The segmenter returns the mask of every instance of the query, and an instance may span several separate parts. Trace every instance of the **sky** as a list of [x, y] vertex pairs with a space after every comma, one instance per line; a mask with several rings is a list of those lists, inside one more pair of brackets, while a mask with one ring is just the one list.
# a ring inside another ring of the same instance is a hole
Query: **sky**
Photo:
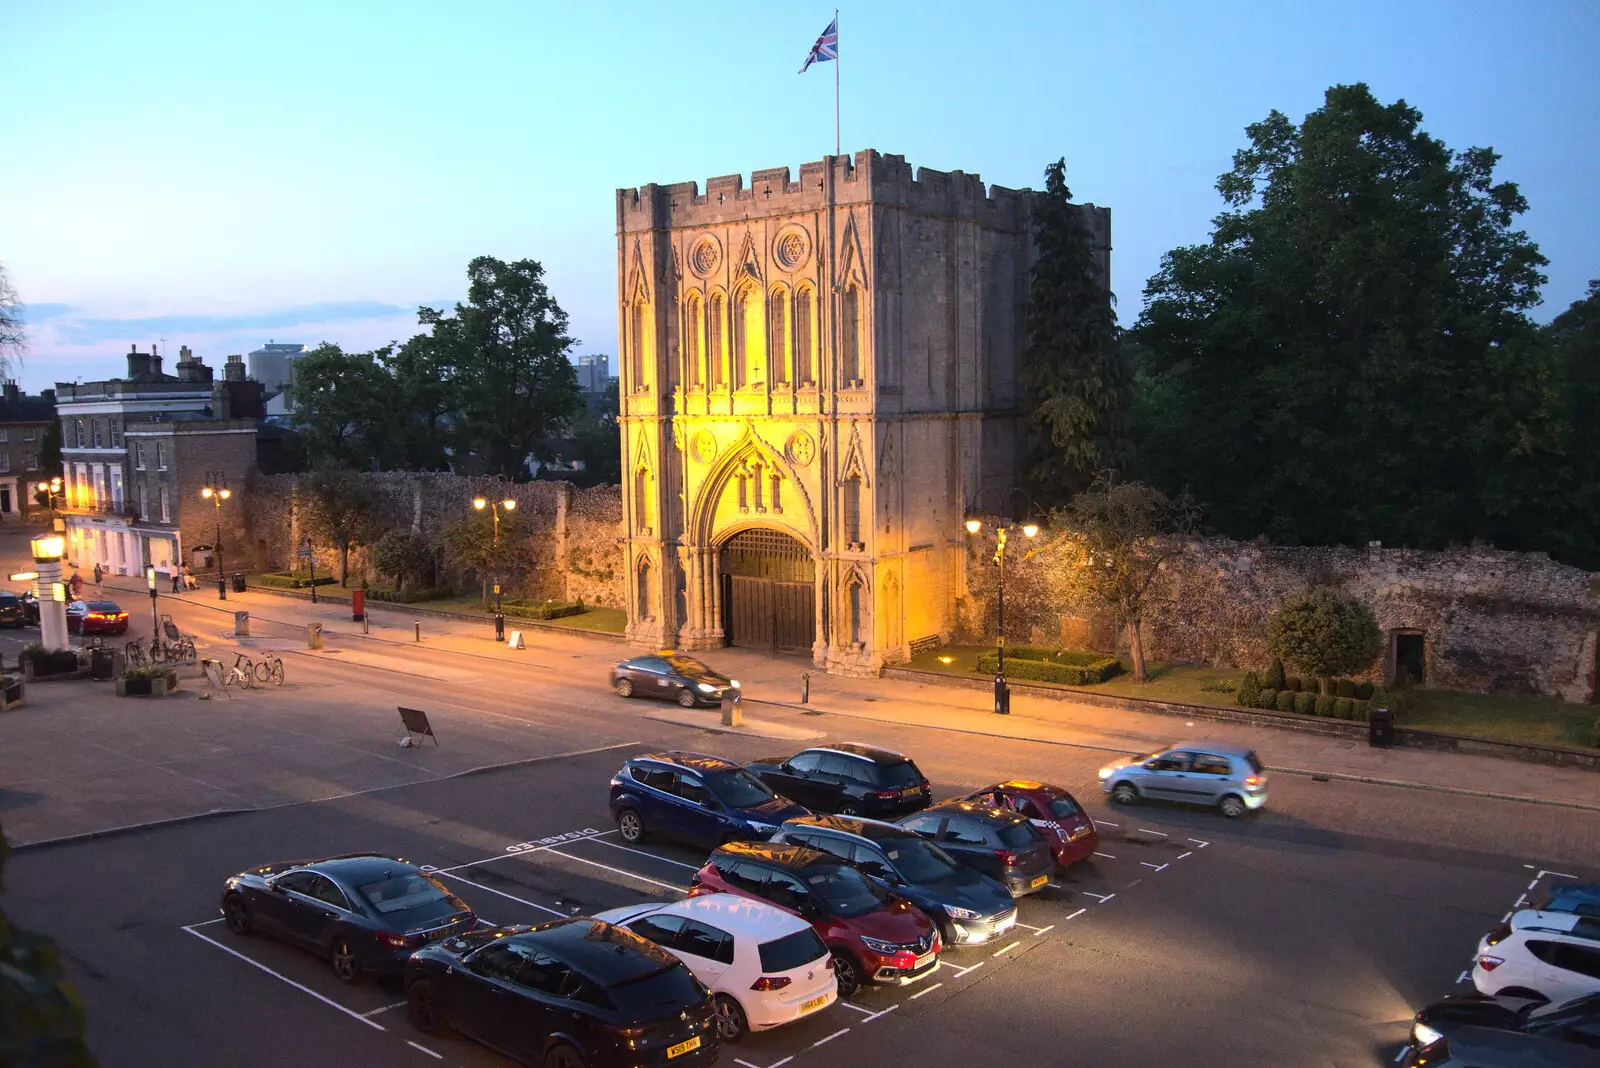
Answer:
[[[31, 346], [18, 376], [26, 389], [120, 374], [129, 345], [189, 346], [210, 364], [270, 340], [366, 349], [417, 333], [416, 306], [448, 306], [464, 296], [466, 263], [478, 254], [540, 260], [582, 352], [616, 352], [615, 190], [815, 161], [833, 150], [834, 65], [796, 72], [834, 10], [824, 5], [496, 2], [431, 3], [275, 0], [269, 4], [0, 0], [0, 260], [27, 306]], [[1298, 122], [1333, 84], [1367, 81], [1382, 102], [1403, 98], [1423, 112], [1425, 129], [1456, 150], [1487, 144], [1503, 155], [1497, 176], [1519, 183], [1531, 206], [1521, 223], [1551, 261], [1540, 319], [1558, 314], [1600, 276], [1600, 75], [1600, 4], [1592, 0], [1345, 0], [1142, 0], [1138, 3], [924, 1], [849, 5], [840, 13], [842, 149], [900, 153], [914, 166], [964, 170], [1006, 187], [1039, 187], [1046, 164], [1064, 155], [1074, 197], [1112, 208], [1114, 286], [1125, 325], [1137, 318], [1145, 283], [1169, 248], [1204, 241], [1221, 204], [1214, 187], [1251, 124], [1277, 108]]]

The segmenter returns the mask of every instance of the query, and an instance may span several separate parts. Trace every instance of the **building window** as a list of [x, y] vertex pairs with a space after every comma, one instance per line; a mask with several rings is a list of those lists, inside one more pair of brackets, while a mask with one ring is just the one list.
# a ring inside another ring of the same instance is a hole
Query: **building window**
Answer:
[[710, 363], [710, 383], [712, 388], [722, 388], [726, 384], [725, 380], [724, 307], [724, 300], [722, 294], [718, 293], [711, 297], [707, 322], [707, 341], [708, 359]]
[[9, 438], [9, 431], [5, 428], [0, 428], [0, 444], [4, 444], [8, 442]]
[[643, 302], [635, 302], [631, 308], [629, 340], [630, 350], [630, 388], [636, 392], [645, 388], [645, 320], [646, 308]]
[[160, 520], [164, 523], [170, 522], [168, 487], [162, 486], [159, 490]]
[[650, 604], [651, 566], [647, 560], [640, 563], [638, 571], [636, 598], [638, 619], [650, 619]]
[[850, 583], [848, 590], [848, 628], [851, 644], [863, 644], [862, 610], [863, 593], [861, 583], [857, 580]]
[[143, 482], [138, 486], [138, 504], [139, 516], [141, 520], [148, 521], [149, 517], [148, 498], [148, 492], [147, 487]]
[[769, 348], [771, 367], [771, 381], [776, 385], [788, 384], [789, 378], [789, 361], [790, 347], [788, 343], [788, 293], [780, 289], [771, 294], [769, 308]]
[[142, 470], [146, 469], [144, 446], [142, 442], [134, 443], [134, 456], [136, 469]]
[[689, 385], [691, 389], [703, 389], [706, 379], [703, 363], [704, 356], [703, 339], [704, 316], [701, 302], [698, 294], [691, 293], [687, 302], [686, 313], [684, 349], [688, 365]]
[[861, 543], [861, 480], [857, 478], [850, 478], [843, 483], [843, 514], [845, 539], [848, 544]]
[[860, 289], [852, 284], [846, 290], [843, 296], [841, 322], [841, 369], [842, 385], [848, 386], [863, 379], [861, 359], [861, 326]]
[[639, 533], [647, 533], [651, 530], [649, 490], [649, 474], [645, 468], [641, 467], [635, 472], [634, 495], [634, 508], [636, 520], [636, 528]]
[[813, 386], [816, 380], [814, 349], [813, 294], [811, 289], [802, 286], [795, 294], [792, 334], [797, 383], [802, 386]]
[[95, 448], [102, 448], [104, 444], [103, 435], [104, 423], [100, 420], [94, 420], [92, 425], [93, 443]]
[[37, 452], [33, 451], [29, 451], [25, 453], [25, 467], [27, 471], [32, 472], [39, 470], [39, 461]]
[[157, 470], [165, 471], [167, 468], [167, 460], [165, 443], [157, 442], [155, 447], [156, 451], [156, 464]]
[[80, 418], [75, 420], [74, 427], [74, 434], [73, 443], [75, 447], [84, 447], [87, 441], [84, 420]]
[[736, 365], [735, 388], [759, 386], [765, 382], [765, 319], [760, 291], [748, 286], [738, 294], [736, 306], [735, 331]]
[[11, 469], [11, 458], [8, 450], [0, 450], [0, 473], [9, 473]]
[[32, 427], [26, 427], [23, 432], [23, 438], [24, 442], [34, 442], [36, 439], [36, 430]]
[[119, 421], [113, 420], [110, 425], [110, 440], [112, 448], [120, 448], [123, 446], [122, 429]]

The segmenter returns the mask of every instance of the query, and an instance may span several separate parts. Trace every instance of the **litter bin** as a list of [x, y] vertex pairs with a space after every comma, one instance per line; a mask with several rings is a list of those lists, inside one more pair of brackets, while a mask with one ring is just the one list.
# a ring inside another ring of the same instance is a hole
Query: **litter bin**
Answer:
[[1369, 744], [1374, 747], [1385, 747], [1392, 746], [1395, 740], [1394, 723], [1392, 711], [1386, 707], [1375, 707], [1370, 710], [1369, 729]]
[[244, 593], [247, 589], [244, 572], [234, 572], [232, 576], [232, 590], [236, 593]]
[[248, 611], [234, 611], [234, 616], [235, 636], [244, 637], [250, 636], [249, 615]]
[[323, 648], [323, 625], [319, 622], [312, 622], [307, 625], [307, 636], [308, 648], [314, 650]]
[[98, 680], [108, 680], [112, 678], [114, 673], [113, 653], [110, 649], [100, 646], [96, 646], [90, 650], [90, 660], [91, 678]]

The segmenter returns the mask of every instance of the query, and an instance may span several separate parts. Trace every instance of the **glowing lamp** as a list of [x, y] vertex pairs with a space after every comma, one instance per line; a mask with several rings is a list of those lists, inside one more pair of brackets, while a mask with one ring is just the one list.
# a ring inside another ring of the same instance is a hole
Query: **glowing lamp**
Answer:
[[65, 539], [57, 534], [31, 539], [30, 546], [35, 560], [58, 560], [65, 555]]
[[480, 497], [473, 499], [473, 507], [478, 510], [482, 510], [487, 507], [487, 499]]
[[1031, 538], [1037, 536], [1039, 529], [1038, 525], [1033, 523], [1028, 523], [1023, 525], [1022, 530], [1026, 537]]
[[214, 495], [215, 491], [211, 487], [207, 486], [202, 489], [202, 497], [206, 499], [211, 499]]
[[969, 518], [965, 520], [965, 528], [969, 534], [975, 534], [980, 531], [982, 524], [980, 520], [975, 518]]
[[513, 511], [516, 507], [516, 501], [511, 499], [507, 499], [501, 502], [503, 508], [508, 511]]

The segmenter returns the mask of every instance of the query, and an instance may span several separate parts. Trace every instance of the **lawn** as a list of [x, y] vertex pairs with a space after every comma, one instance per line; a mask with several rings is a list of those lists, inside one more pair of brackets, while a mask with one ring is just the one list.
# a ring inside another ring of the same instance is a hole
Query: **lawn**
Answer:
[[[626, 612], [621, 609], [592, 606], [579, 614], [552, 620], [529, 621], [507, 614], [507, 628], [513, 628], [518, 622], [536, 622], [543, 625], [618, 634], [624, 633], [626, 625]], [[391, 608], [402, 612], [411, 607], [475, 615], [492, 618], [492, 611], [483, 607], [480, 593], [469, 592], [450, 597], [417, 602], [413, 605], [369, 600], [369, 605], [374, 608]], [[347, 603], [351, 600], [351, 589], [325, 585], [317, 587], [319, 601]], [[309, 595], [309, 588], [293, 591]]]

